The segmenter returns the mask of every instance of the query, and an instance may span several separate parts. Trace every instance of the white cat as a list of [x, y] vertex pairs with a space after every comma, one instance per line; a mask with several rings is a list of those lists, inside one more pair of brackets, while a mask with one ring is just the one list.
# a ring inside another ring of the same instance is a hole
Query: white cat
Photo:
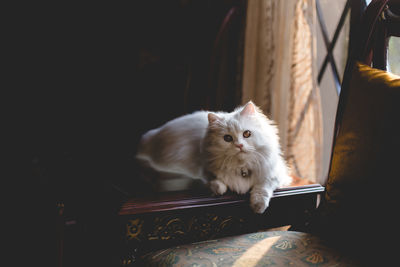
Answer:
[[281, 154], [277, 129], [269, 119], [250, 101], [245, 106], [236, 108], [232, 113], [200, 111], [171, 120], [159, 128], [151, 130], [143, 135], [138, 149], [137, 158], [146, 162], [157, 171], [173, 173], [206, 180], [209, 184], [211, 190], [216, 194], [222, 195], [229, 189], [240, 194], [244, 194], [250, 191], [250, 204], [255, 213], [263, 213], [268, 206], [274, 190], [279, 187], [290, 184], [291, 178], [288, 173], [288, 168]]

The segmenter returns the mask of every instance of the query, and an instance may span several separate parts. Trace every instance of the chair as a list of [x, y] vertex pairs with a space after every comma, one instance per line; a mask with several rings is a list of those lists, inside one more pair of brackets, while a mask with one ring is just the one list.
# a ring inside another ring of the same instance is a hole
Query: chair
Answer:
[[400, 77], [385, 72], [387, 41], [390, 36], [400, 36], [400, 15], [399, 1], [373, 0], [364, 12], [347, 62], [337, 111], [330, 167], [325, 192], [322, 196], [321, 203], [311, 216], [311, 223], [300, 231], [292, 228], [288, 231], [268, 231], [256, 232], [172, 247], [148, 253], [140, 259], [139, 264], [149, 266], [281, 266], [285, 265], [300, 266], [387, 266], [398, 257], [395, 252], [398, 240], [397, 189], [394, 183], [400, 178], [398, 168], [398, 154], [400, 150]]

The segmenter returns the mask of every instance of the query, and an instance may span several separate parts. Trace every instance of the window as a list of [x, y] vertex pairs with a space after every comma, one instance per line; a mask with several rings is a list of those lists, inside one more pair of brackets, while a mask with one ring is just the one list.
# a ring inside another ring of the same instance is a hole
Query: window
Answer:
[[342, 80], [347, 58], [347, 51], [349, 36], [349, 27], [350, 1], [344, 0], [331, 1], [323, 0], [316, 0], [318, 24], [317, 35], [317, 57], [318, 79], [318, 84], [320, 88], [323, 124], [322, 178], [320, 182], [323, 183], [326, 178], [328, 172], [331, 153], [331, 149], [336, 111], [340, 89], [340, 85]]
[[388, 52], [388, 70], [393, 73], [399, 75], [400, 75], [400, 38], [398, 37], [391, 37], [389, 41]]

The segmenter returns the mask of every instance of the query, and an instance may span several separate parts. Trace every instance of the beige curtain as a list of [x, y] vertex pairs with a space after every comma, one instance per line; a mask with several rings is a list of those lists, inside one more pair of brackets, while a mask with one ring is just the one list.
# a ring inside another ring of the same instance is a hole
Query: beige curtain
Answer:
[[265, 113], [277, 123], [279, 129], [282, 147], [286, 158], [292, 170], [293, 175], [316, 182], [321, 178], [322, 129], [320, 101], [318, 89], [316, 83], [316, 45], [315, 0], [249, 0], [247, 11], [244, 59], [242, 103], [252, 100], [263, 109]]

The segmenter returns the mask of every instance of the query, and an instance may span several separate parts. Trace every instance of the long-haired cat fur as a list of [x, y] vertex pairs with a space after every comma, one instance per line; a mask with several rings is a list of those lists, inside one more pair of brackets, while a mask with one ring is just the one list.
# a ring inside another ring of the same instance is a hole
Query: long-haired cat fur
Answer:
[[277, 128], [251, 100], [246, 105], [236, 108], [232, 113], [220, 112], [199, 111], [173, 119], [160, 127], [149, 131], [142, 136], [138, 149], [137, 158], [144, 161], [154, 169], [161, 172], [174, 173], [192, 178], [204, 179], [214, 194], [222, 195], [229, 189], [239, 194], [244, 194], [250, 191], [250, 205], [254, 212], [263, 213], [268, 206], [271, 197], [275, 189], [284, 185], [290, 184], [291, 178], [288, 173], [288, 168], [282, 156]]

